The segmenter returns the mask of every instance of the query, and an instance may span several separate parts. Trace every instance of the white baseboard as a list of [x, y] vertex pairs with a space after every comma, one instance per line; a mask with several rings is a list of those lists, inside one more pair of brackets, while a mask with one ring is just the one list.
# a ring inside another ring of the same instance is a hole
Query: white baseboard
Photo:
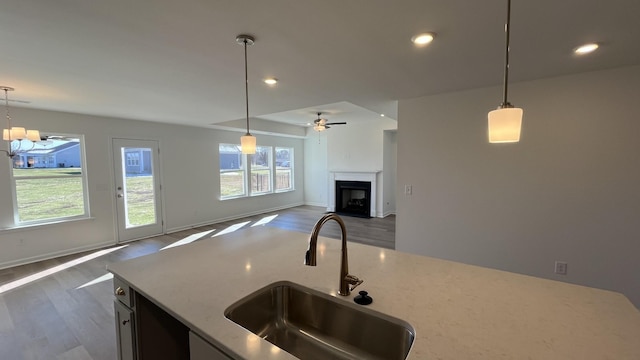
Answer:
[[199, 227], [204, 226], [210, 225], [221, 222], [230, 221], [242, 218], [251, 216], [258, 215], [265, 213], [278, 211], [290, 208], [305, 205], [302, 203], [296, 203], [272, 208], [259, 210], [247, 213], [240, 214], [222, 218], [215, 219], [210, 221], [192, 224], [187, 226], [177, 227], [165, 230], [167, 234]]
[[305, 202], [304, 205], [313, 206], [322, 207], [326, 208], [327, 206], [327, 204], [326, 203], [316, 202]]
[[50, 259], [74, 254], [87, 251], [95, 250], [117, 245], [115, 240], [106, 242], [67, 249], [49, 253], [21, 259], [0, 263], [0, 270], [8, 268], [32, 263]]

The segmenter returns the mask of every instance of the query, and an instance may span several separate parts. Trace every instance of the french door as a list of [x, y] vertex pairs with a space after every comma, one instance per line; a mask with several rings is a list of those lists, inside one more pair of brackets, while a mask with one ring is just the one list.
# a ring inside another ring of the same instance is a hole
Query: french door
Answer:
[[160, 178], [158, 173], [159, 167], [159, 146], [157, 141], [153, 140], [113, 139], [113, 148], [115, 188], [118, 235], [118, 242], [123, 242], [163, 234], [163, 227]]

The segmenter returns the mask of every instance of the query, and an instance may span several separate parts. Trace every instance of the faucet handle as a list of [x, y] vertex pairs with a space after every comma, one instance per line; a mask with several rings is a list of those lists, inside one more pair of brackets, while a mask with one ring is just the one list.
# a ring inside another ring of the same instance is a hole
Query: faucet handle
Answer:
[[345, 281], [352, 286], [349, 291], [353, 291], [356, 287], [363, 283], [364, 280], [360, 279], [356, 276], [355, 275], [347, 274], [345, 277]]

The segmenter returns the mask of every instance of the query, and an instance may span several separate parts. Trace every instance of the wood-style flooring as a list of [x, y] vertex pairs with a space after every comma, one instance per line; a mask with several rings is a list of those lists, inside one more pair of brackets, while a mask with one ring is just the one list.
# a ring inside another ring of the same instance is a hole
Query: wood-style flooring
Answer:
[[[34, 359], [59, 360], [116, 360], [116, 347], [113, 302], [112, 281], [105, 269], [108, 264], [153, 253], [166, 246], [191, 236], [195, 238], [211, 235], [247, 221], [246, 227], [271, 218], [264, 226], [282, 228], [294, 231], [309, 233], [314, 224], [324, 213], [325, 209], [320, 207], [302, 206], [279, 211], [200, 227], [132, 242], [121, 248], [117, 246], [110, 248], [111, 252], [78, 264], [72, 263], [97, 253], [95, 251], [72, 255], [7, 269], [0, 270], [0, 360], [30, 360]], [[395, 216], [366, 219], [343, 216], [349, 241], [393, 249], [395, 244]], [[329, 222], [322, 228], [321, 236], [340, 238], [340, 230], [335, 222]], [[42, 278], [11, 289], [17, 281], [38, 275]], [[43, 271], [59, 270], [43, 277]]]

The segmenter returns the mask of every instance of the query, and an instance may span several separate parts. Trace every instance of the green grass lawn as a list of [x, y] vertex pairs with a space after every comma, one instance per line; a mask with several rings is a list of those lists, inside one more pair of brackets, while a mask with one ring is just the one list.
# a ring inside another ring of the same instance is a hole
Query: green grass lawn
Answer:
[[152, 176], [139, 176], [135, 177], [130, 177], [126, 178], [127, 203], [128, 225], [131, 226], [138, 226], [156, 223], [155, 206], [155, 200], [153, 182]]
[[220, 178], [220, 182], [221, 196], [223, 197], [234, 196], [238, 196], [244, 194], [244, 189], [243, 185], [244, 181], [244, 172], [229, 172], [221, 174]]
[[27, 168], [23, 169], [13, 169], [13, 177], [26, 177], [49, 176], [58, 176], [77, 175], [81, 175], [82, 171], [82, 168]]
[[[62, 168], [40, 169], [14, 169], [14, 176], [16, 180], [16, 190], [19, 207], [18, 206], [19, 221], [27, 221], [44, 220], [52, 218], [78, 216], [84, 214], [83, 190], [82, 178], [77, 176], [81, 174], [81, 168]], [[151, 176], [140, 176], [138, 177], [128, 177], [126, 182], [129, 225], [134, 226], [155, 223], [155, 202], [153, 185]], [[57, 176], [52, 178], [34, 178], [42, 176]]]
[[[84, 214], [82, 183], [81, 168], [58, 168], [44, 169], [32, 168], [30, 169], [14, 169], [13, 173], [16, 181], [19, 221], [25, 221], [45, 220], [51, 218], [78, 216]], [[155, 200], [152, 176], [137, 176], [126, 178], [128, 226], [137, 226], [155, 223]], [[243, 172], [229, 172], [221, 175], [220, 180], [221, 196], [227, 196], [244, 195], [244, 185]], [[258, 189], [254, 180], [252, 186], [252, 192], [267, 191], [269, 170], [255, 170], [251, 173], [263, 179], [262, 189]], [[284, 186], [288, 186], [288, 177], [287, 170], [278, 169], [278, 173], [287, 178], [287, 182]], [[279, 178], [275, 188], [283, 187]], [[34, 178], [42, 176], [56, 176], [48, 178]]]
[[16, 180], [16, 193], [19, 206], [18, 208], [19, 220], [24, 221], [43, 220], [51, 218], [76, 216], [84, 214], [84, 208], [82, 186], [82, 178], [78, 177], [71, 177], [67, 178], [39, 179]]
[[[241, 170], [236, 172], [227, 172], [221, 174], [220, 181], [221, 197], [235, 196], [244, 195], [244, 174]], [[253, 193], [265, 191], [270, 191], [269, 186], [269, 176], [270, 172], [267, 168], [266, 170], [254, 170], [251, 172], [253, 177], [251, 187]], [[291, 170], [287, 169], [278, 169], [277, 172], [279, 176], [277, 179], [276, 189], [287, 189], [290, 185], [289, 174]], [[255, 178], [260, 178], [261, 186], [258, 186], [258, 182]], [[280, 176], [287, 179], [285, 180], [280, 179]]]
[[[81, 168], [56, 168], [46, 169], [28, 168], [26, 169], [14, 169], [13, 174], [16, 181], [16, 193], [19, 206], [18, 207], [19, 221], [25, 221], [44, 220], [52, 218], [76, 216], [84, 214], [84, 207], [82, 185]], [[34, 178], [42, 176], [57, 176], [53, 178]]]

